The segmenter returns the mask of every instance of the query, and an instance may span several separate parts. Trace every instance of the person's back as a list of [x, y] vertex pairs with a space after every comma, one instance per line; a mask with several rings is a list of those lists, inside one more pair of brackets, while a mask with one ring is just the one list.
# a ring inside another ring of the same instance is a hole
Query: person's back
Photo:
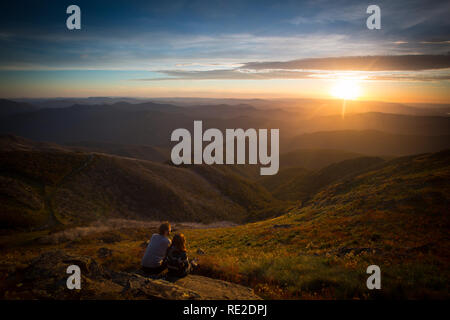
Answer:
[[186, 250], [185, 243], [185, 238], [183, 234], [176, 234], [173, 239], [172, 245], [168, 250], [166, 259], [168, 271], [169, 276], [183, 277], [190, 273], [193, 267], [192, 263], [189, 261]]
[[170, 240], [166, 237], [162, 235], [158, 234], [153, 234], [149, 244], [148, 245], [142, 260], [142, 267], [153, 268], [160, 267], [165, 257], [167, 250], [170, 245]]
[[165, 269], [165, 260], [166, 254], [171, 242], [168, 236], [170, 232], [170, 225], [167, 223], [165, 223], [160, 226], [160, 234], [153, 234], [144, 254], [142, 261], [142, 266], [145, 271], [151, 273], [159, 273]]
[[181, 251], [174, 247], [170, 247], [168, 251], [167, 258], [167, 264], [169, 275], [180, 277], [186, 276], [190, 271], [190, 264], [187, 255], [186, 251]]

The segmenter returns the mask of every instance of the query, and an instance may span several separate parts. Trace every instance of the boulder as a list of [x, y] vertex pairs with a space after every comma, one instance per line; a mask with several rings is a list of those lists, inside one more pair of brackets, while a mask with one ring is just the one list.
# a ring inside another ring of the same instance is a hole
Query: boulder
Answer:
[[198, 248], [196, 252], [197, 254], [202, 255], [206, 254], [205, 251], [200, 248]]
[[189, 289], [181, 287], [171, 282], [160, 279], [154, 279], [134, 273], [119, 272], [111, 274], [111, 280], [117, 284], [121, 285], [123, 288], [122, 293], [124, 297], [131, 299], [144, 298], [152, 299], [183, 300], [188, 299], [190, 300], [201, 299], [201, 296], [197, 293]]

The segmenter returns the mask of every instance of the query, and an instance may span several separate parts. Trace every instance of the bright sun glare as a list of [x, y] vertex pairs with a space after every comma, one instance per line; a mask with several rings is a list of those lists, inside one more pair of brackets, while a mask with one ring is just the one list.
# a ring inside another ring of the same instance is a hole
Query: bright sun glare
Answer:
[[331, 95], [337, 98], [345, 100], [353, 100], [358, 98], [360, 93], [359, 85], [358, 85], [357, 81], [353, 80], [345, 79], [339, 79], [332, 88], [331, 91]]

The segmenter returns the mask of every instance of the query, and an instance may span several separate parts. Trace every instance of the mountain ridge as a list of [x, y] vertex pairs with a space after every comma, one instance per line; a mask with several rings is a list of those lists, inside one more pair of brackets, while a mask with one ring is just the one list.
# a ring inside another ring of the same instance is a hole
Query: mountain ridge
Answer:
[[[2, 222], [3, 227], [43, 227], [56, 221], [61, 225], [72, 225], [110, 217], [166, 219], [177, 221], [215, 221], [220, 220], [243, 221], [256, 218], [260, 210], [277, 201], [265, 190], [252, 187], [253, 183], [229, 172], [211, 171], [208, 179], [188, 168], [175, 167], [171, 165], [105, 154], [77, 152], [65, 149], [54, 149], [52, 144], [47, 145], [39, 143], [24, 150], [23, 146], [24, 140], [20, 140], [19, 146], [0, 151], [1, 174]], [[221, 188], [218, 181], [240, 187], [237, 193], [231, 188]], [[220, 176], [219, 180], [210, 180], [213, 175]], [[249, 203], [261, 204], [249, 207]]]

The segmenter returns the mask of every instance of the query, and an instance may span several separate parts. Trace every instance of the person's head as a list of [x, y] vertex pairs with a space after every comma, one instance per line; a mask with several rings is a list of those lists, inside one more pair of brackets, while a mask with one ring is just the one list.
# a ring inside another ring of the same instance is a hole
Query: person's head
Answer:
[[159, 234], [160, 234], [164, 236], [169, 236], [170, 232], [171, 232], [171, 228], [170, 223], [166, 221], [161, 224], [159, 228]]
[[180, 233], [176, 233], [178, 234], [175, 234], [172, 240], [172, 246], [179, 250], [184, 251], [186, 251], [186, 242], [184, 234]]

